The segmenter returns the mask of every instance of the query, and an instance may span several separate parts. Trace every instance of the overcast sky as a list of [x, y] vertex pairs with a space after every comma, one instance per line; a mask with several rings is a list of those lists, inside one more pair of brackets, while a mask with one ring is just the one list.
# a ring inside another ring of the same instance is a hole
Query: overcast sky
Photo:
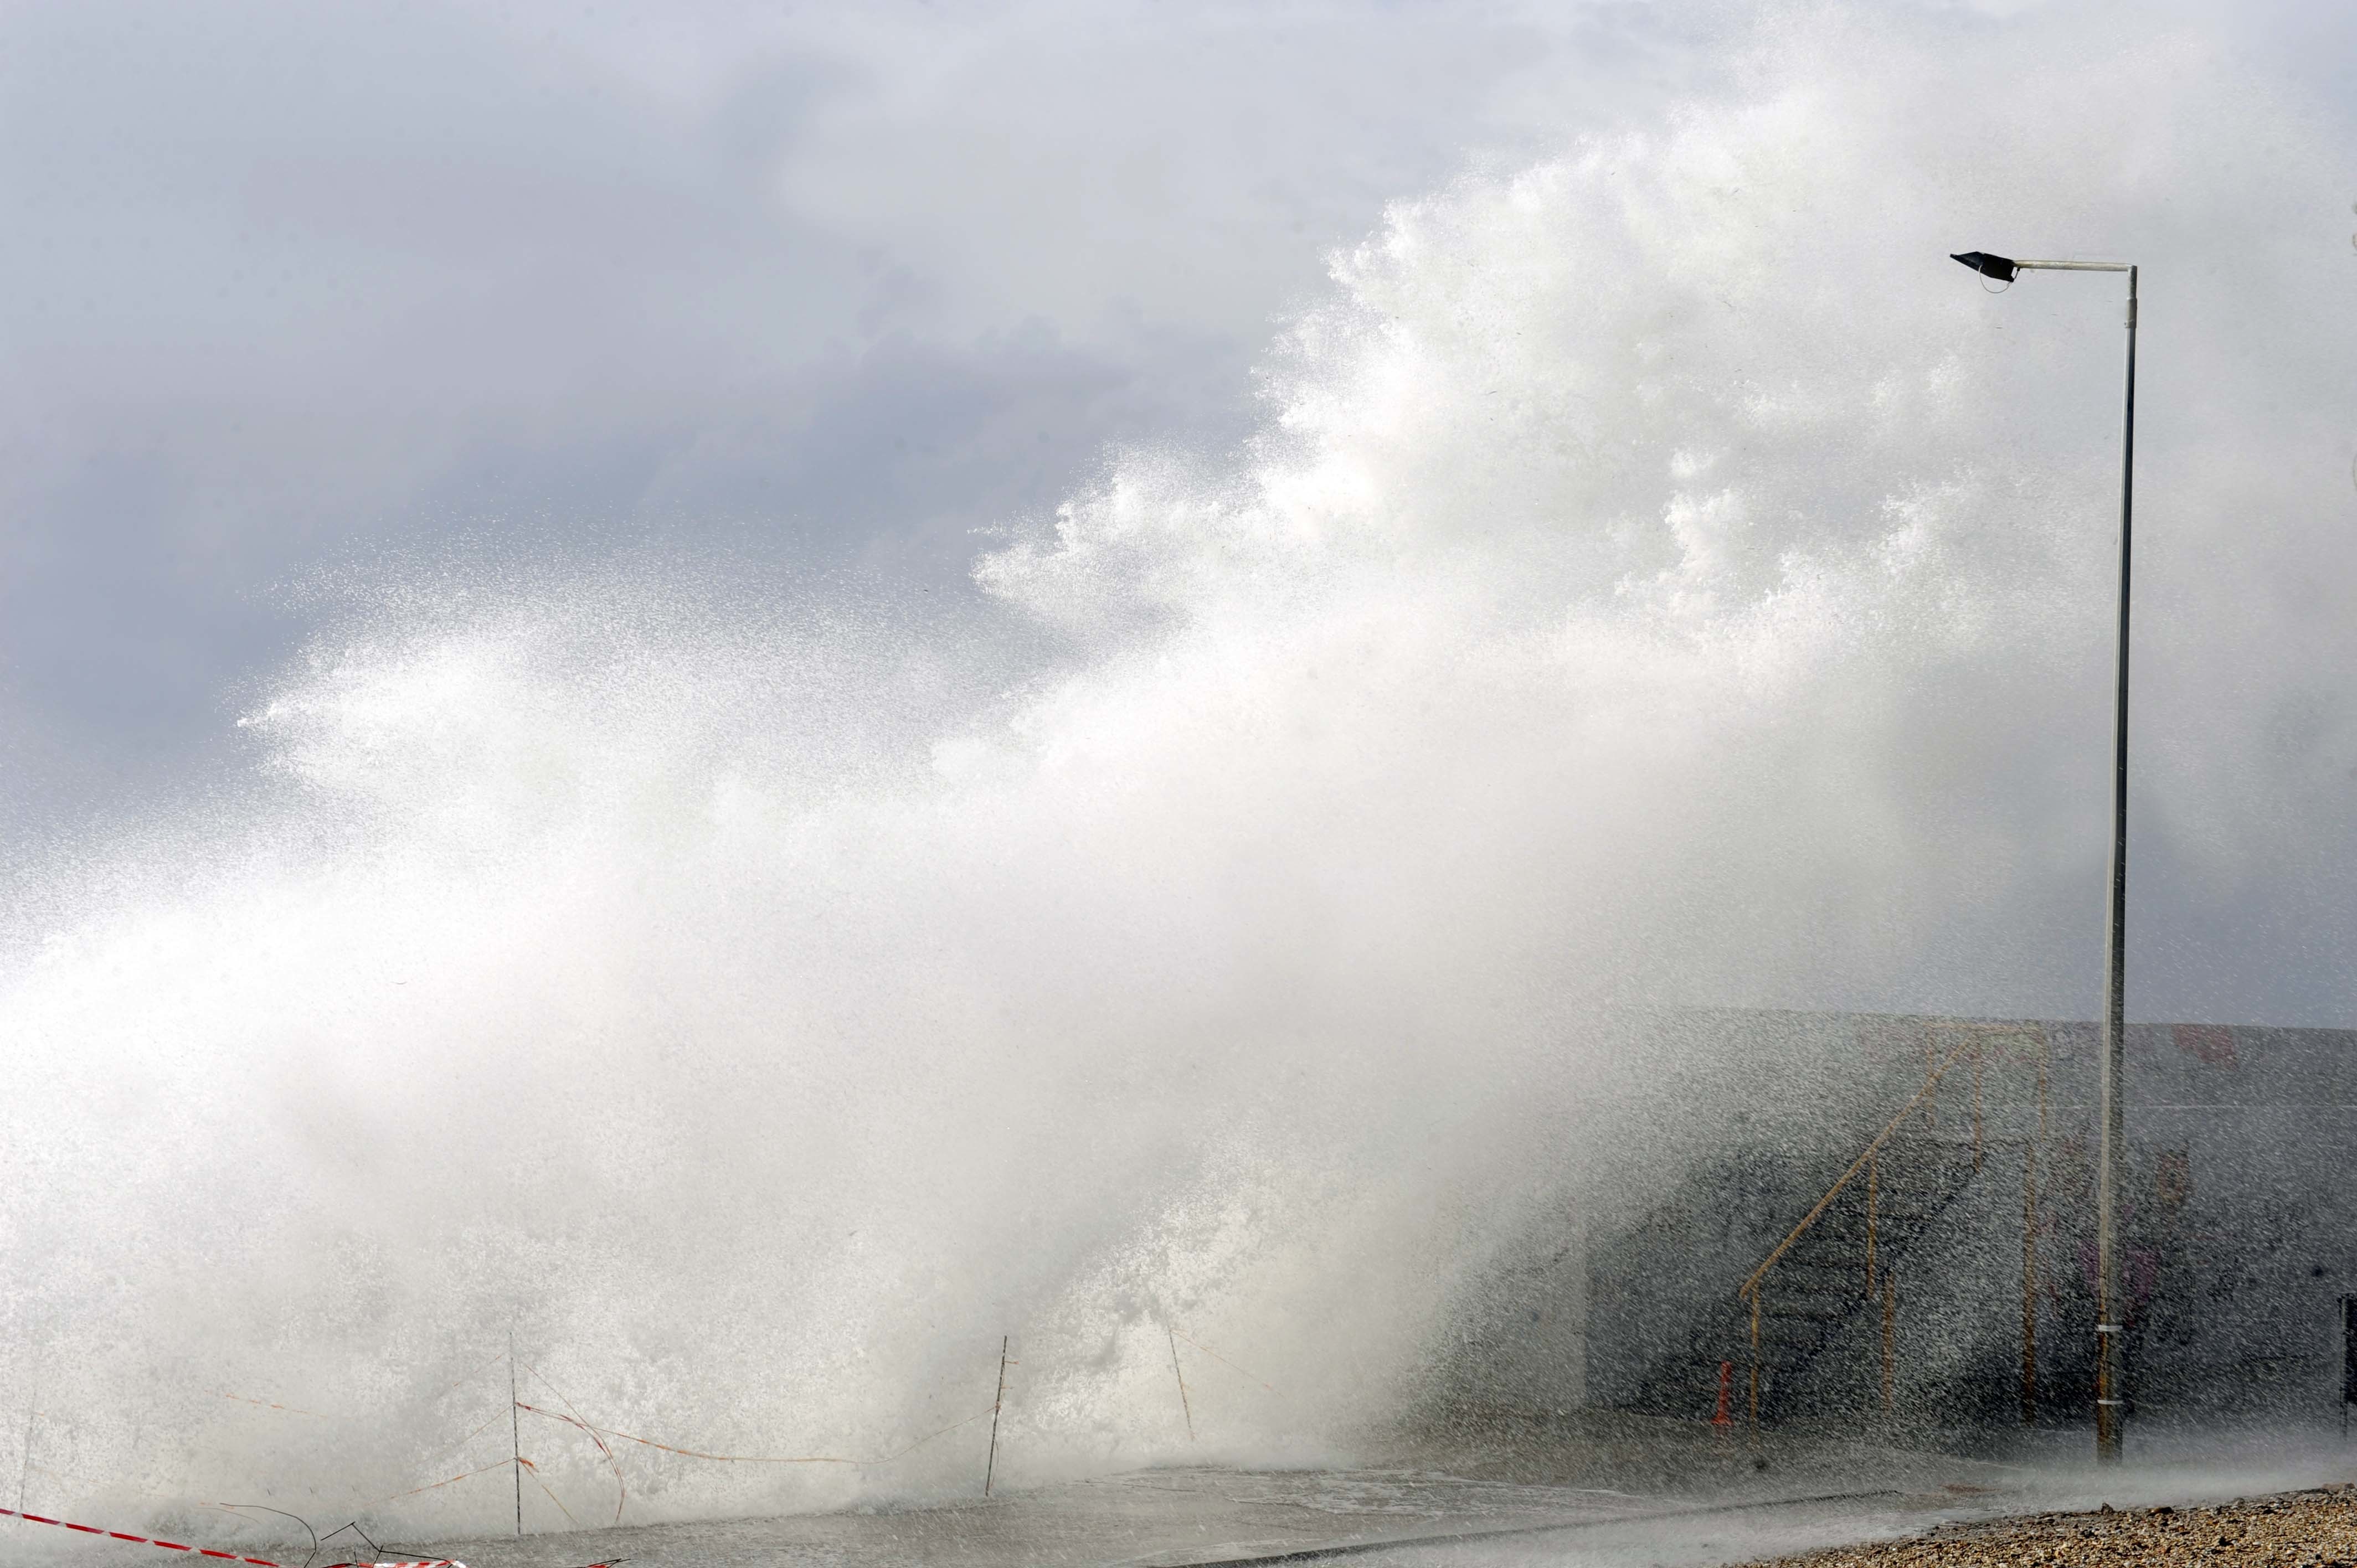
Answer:
[[1318, 288], [1329, 252], [1363, 237], [1389, 199], [1431, 188], [1477, 160], [1525, 158], [1574, 125], [1644, 113], [1708, 62], [1694, 20], [1652, 5], [864, 5], [859, 6], [87, 4], [11, 5], [0, 20], [0, 165], [12, 211], [1, 242], [0, 716], [9, 740], [4, 795], [22, 821], [69, 815], [143, 789], [225, 733], [241, 682], [282, 662], [306, 627], [280, 585], [317, 568], [448, 536], [729, 537], [739, 547], [961, 583], [982, 527], [1049, 508], [1098, 467], [1108, 442], [1222, 443], [1250, 421], [1250, 368], [1283, 314]]
[[[1254, 364], [1284, 316], [1319, 293], [1329, 253], [1367, 235], [1388, 202], [1552, 152], [1582, 129], [1653, 126], [1680, 94], [1705, 90], [1751, 27], [1747, 6], [1623, 3], [832, 5], [122, 3], [76, 0], [0, 12], [0, 713], [5, 819], [26, 828], [124, 807], [220, 748], [253, 682], [283, 665], [309, 624], [287, 584], [457, 538], [533, 551], [619, 541], [732, 548], [964, 587], [976, 530], [1040, 513], [1086, 482], [1115, 444], [1218, 446], [1251, 426]], [[2349, 7], [2313, 3], [2113, 8], [2125, 32], [2173, 17], [2226, 38], [2312, 111], [2357, 100]], [[2090, 6], [1994, 1], [1943, 9], [1996, 32]]]

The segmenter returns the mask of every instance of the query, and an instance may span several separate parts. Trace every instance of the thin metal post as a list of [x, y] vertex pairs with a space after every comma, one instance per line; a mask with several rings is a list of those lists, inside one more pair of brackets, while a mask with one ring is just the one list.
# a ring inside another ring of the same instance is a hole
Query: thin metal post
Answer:
[[511, 1378], [511, 1466], [514, 1481], [514, 1528], [517, 1538], [522, 1534], [521, 1510], [521, 1480], [522, 1466], [520, 1451], [519, 1400], [517, 1387], [513, 1332], [511, 1327], [509, 1338], [509, 1360]]
[[1878, 1159], [1870, 1152], [1867, 1164], [1867, 1224], [1866, 1249], [1866, 1294], [1870, 1300], [1876, 1289], [1876, 1256], [1878, 1195]]
[[1986, 1047], [1985, 1039], [1975, 1042], [1975, 1094], [1973, 1122], [1973, 1142], [1975, 1172], [1979, 1173], [1983, 1165], [1984, 1075]]
[[1166, 1323], [1166, 1333], [1168, 1338], [1170, 1359], [1182, 1402], [1182, 1412], [1185, 1417], [1187, 1432], [1191, 1444], [1195, 1437], [1191, 1419], [1191, 1407], [1176, 1348], [1175, 1329]]
[[1882, 1353], [1882, 1400], [1886, 1418], [1895, 1412], [1895, 1272], [1886, 1269], [1883, 1273]]
[[37, 1365], [32, 1376], [27, 1402], [24, 1440], [20, 1456], [20, 1481], [16, 1512], [20, 1515], [25, 1511], [28, 1488], [29, 1470], [38, 1397], [39, 1370]]
[[2125, 934], [2127, 824], [2130, 618], [2135, 393], [2137, 323], [2137, 271], [2127, 268], [2120, 514], [2120, 551], [2115, 685], [2113, 835], [2106, 946], [2105, 1002], [2102, 1036], [2100, 1102], [2102, 1121], [2098, 1191], [2097, 1456], [2100, 1462], [2115, 1463], [2123, 1456], [2123, 1401], [2118, 1347], [2126, 1315], [2121, 1287], [2117, 1208], [2120, 1167], [2126, 1158], [2124, 1124]]
[[995, 1460], [1004, 1394], [1010, 1337], [1003, 1337], [996, 1391], [995, 1395], [988, 1459], [986, 1464], [985, 1497], [990, 1497], [995, 1475]]
[[1749, 1375], [1749, 1426], [1753, 1440], [1756, 1444], [1760, 1428], [1760, 1291], [1755, 1288], [1751, 1295], [1750, 1331], [1751, 1363]]
[[2041, 1036], [2038, 1083], [2038, 1143], [2041, 1147], [2048, 1136], [2049, 1067], [2050, 1058], [2050, 1045]]
[[2038, 1219], [2036, 1142], [2026, 1144], [2023, 1191], [2022, 1288], [2021, 1309], [2021, 1420], [2024, 1426], [2035, 1424], [2037, 1404], [2037, 1321], [2038, 1260], [2036, 1240]]
[[2343, 1361], [2341, 1408], [2341, 1435], [2344, 1443], [2348, 1441], [2351, 1404], [2357, 1402], [2357, 1295], [2343, 1295], [2340, 1299], [2343, 1341]]

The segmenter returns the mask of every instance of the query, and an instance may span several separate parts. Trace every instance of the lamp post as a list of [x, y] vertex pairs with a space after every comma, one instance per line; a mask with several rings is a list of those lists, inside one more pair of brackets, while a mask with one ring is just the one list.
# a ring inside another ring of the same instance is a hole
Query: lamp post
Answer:
[[2120, 545], [2115, 713], [2114, 814], [2105, 961], [2105, 1003], [2101, 1038], [2100, 1081], [2101, 1130], [2097, 1187], [2099, 1262], [2096, 1404], [2098, 1461], [2117, 1462], [2121, 1456], [2123, 1419], [2118, 1342], [2124, 1333], [2116, 1216], [2119, 1168], [2125, 1157], [2123, 1088], [2124, 1040], [2124, 968], [2128, 747], [2128, 693], [2134, 433], [2138, 269], [2126, 263], [2016, 260], [1972, 251], [1951, 258], [1982, 274], [2010, 284], [2018, 273], [2032, 270], [2123, 273], [2126, 275], [2125, 382], [2120, 493]]

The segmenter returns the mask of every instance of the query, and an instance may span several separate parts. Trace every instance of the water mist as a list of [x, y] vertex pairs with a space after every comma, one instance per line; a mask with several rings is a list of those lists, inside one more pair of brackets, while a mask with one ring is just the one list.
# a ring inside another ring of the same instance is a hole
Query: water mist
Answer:
[[[888, 1465], [722, 1466], [619, 1444], [634, 1520], [948, 1496], [977, 1485], [1002, 1335], [1016, 1341], [999, 1470], [1015, 1482], [1182, 1458], [1315, 1459], [1394, 1418], [1445, 1342], [1457, 1294], [1531, 1217], [1629, 1146], [1621, 1106], [1649, 1066], [1616, 1047], [1616, 1009], [1699, 1003], [2084, 1011], [2100, 901], [2104, 723], [2107, 306], [2047, 294], [2001, 317], [1943, 256], [1967, 244], [2202, 249], [2169, 212], [2235, 213], [2266, 234], [2319, 161], [2304, 128], [2182, 38], [2099, 58], [2093, 37], [1974, 44], [1992, 89], [1969, 149], [1931, 112], [1957, 41], [1813, 14], [1748, 48], [1727, 97], [1396, 208], [1270, 349], [1263, 433], [1233, 454], [1123, 453], [1050, 519], [1017, 521], [978, 558], [981, 610], [664, 557], [430, 564], [334, 585], [311, 652], [248, 705], [253, 778], [136, 832], [44, 854], [0, 974], [0, 1031], [12, 1044], [0, 1351], [0, 1474], [76, 1518], [184, 1520], [200, 1500], [374, 1520], [413, 1536], [496, 1527], [511, 1505], [504, 1473], [412, 1491], [506, 1458], [505, 1344], [515, 1334], [527, 1401], [691, 1449]], [[2198, 372], [2232, 387], [2236, 321], [2187, 304], [2192, 263], [2147, 273], [2156, 539], [2197, 551], [2204, 499], [2245, 478], [2162, 412]], [[547, 1419], [523, 1432], [538, 1480], [584, 1523], [612, 1516], [614, 1475], [576, 1431]], [[2245, 252], [2246, 287], [2309, 288], [2318, 265], [2292, 245]], [[2164, 763], [2186, 809], [2248, 788], [2247, 770]], [[2255, 180], [2209, 157], [2222, 120], [2282, 149]], [[2224, 856], [2245, 867], [2298, 858], [2262, 821]], [[2309, 480], [2287, 464], [2260, 491], [2296, 511]], [[1169, 1380], [1174, 1332], [1199, 1391], [1184, 1418]]]

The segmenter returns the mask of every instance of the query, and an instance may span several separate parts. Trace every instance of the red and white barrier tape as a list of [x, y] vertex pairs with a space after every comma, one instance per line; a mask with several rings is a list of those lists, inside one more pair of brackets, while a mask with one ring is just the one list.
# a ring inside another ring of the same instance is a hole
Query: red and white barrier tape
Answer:
[[259, 1568], [285, 1568], [281, 1565], [267, 1560], [70, 1522], [0, 1508], [0, 1517], [14, 1517], [29, 1522], [56, 1526], [83, 1533], [196, 1554], [212, 1559], [253, 1564]]
[[[0, 1517], [12, 1517], [34, 1523], [54, 1526], [86, 1534], [198, 1555], [205, 1558], [253, 1565], [256, 1568], [287, 1568], [269, 1560], [70, 1522], [0, 1507]], [[447, 1559], [366, 1564], [342, 1564], [338, 1568], [465, 1568], [465, 1564]]]

